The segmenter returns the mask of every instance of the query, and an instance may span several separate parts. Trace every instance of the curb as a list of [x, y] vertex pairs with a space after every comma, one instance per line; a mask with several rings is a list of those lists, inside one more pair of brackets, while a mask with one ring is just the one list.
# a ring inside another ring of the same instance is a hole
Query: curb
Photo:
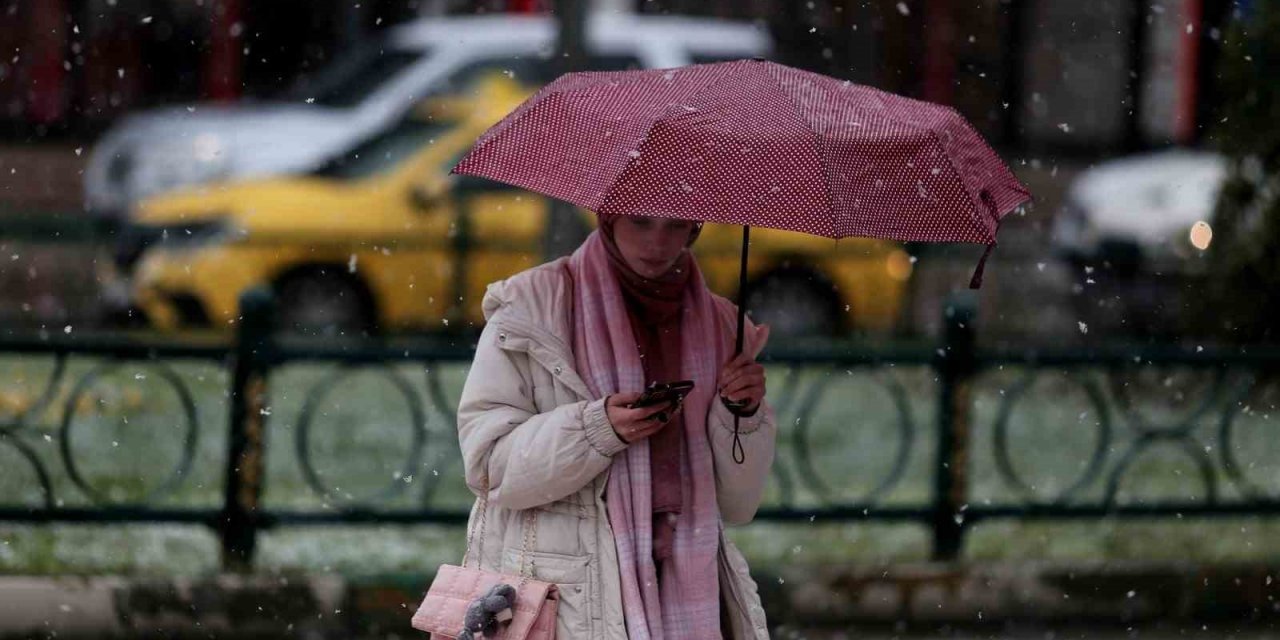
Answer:
[[1123, 624], [1173, 620], [1247, 620], [1280, 619], [1280, 567], [1254, 564], [1230, 565], [1111, 562], [1082, 565], [1026, 563], [1010, 564], [920, 564], [873, 567], [811, 568], [784, 571], [778, 576], [782, 584], [760, 584], [772, 620], [817, 623], [935, 623], [980, 625], [993, 622], [1085, 622], [1093, 624]]
[[[880, 566], [789, 567], [775, 573], [760, 570], [755, 575], [772, 624], [816, 626], [863, 624], [978, 626], [1003, 622], [1121, 624], [1167, 621], [1255, 621], [1280, 619], [1280, 571], [1276, 566], [1124, 563], [1110, 563], [1089, 566], [1037, 564], [917, 564]], [[29, 637], [179, 636], [240, 637], [282, 635], [316, 639], [362, 635], [418, 637], [407, 623], [432, 578], [427, 573], [357, 577], [282, 575], [222, 575], [190, 578], [0, 576], [0, 638]]]
[[327, 576], [247, 576], [221, 575], [204, 578], [60, 577], [0, 577], [0, 638], [29, 637], [126, 637], [184, 634], [231, 634], [237, 637], [286, 633], [306, 638], [322, 638], [343, 627], [344, 615], [342, 604], [349, 585], [343, 578]]

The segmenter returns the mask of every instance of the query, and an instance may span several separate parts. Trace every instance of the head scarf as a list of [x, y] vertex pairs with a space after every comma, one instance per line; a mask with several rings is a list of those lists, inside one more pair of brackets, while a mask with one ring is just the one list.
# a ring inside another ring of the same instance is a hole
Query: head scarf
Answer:
[[627, 299], [629, 309], [647, 323], [669, 323], [679, 312], [683, 293], [689, 279], [691, 256], [688, 250], [700, 235], [702, 223], [696, 223], [684, 251], [666, 274], [656, 279], [650, 279], [635, 272], [626, 262], [614, 236], [614, 225], [621, 216], [604, 214], [598, 214], [599, 226], [611, 267]]
[[[664, 512], [675, 532], [668, 558], [656, 560], [655, 544], [662, 534], [654, 529], [653, 436], [633, 443], [613, 457], [605, 490], [608, 516], [617, 555], [627, 636], [635, 640], [664, 640], [674, 638], [721, 638], [718, 569], [721, 529], [714, 466], [707, 423], [716, 395], [715, 386], [719, 368], [733, 351], [732, 318], [725, 314], [706, 286], [695, 260], [690, 259], [686, 285], [678, 314], [681, 351], [677, 360], [679, 377], [696, 381], [683, 406], [678, 471], [662, 475], [680, 482], [681, 494], [678, 513]], [[597, 230], [569, 257], [566, 267], [574, 284], [572, 312], [574, 365], [594, 397], [642, 390], [648, 380], [631, 311], [605, 244], [603, 230]]]
[[[688, 250], [701, 233], [701, 223], [696, 223], [685, 249], [667, 273], [653, 280], [637, 273], [627, 264], [614, 236], [614, 225], [620, 216], [598, 215], [602, 240], [607, 251], [609, 263], [621, 289], [647, 383], [682, 380], [680, 362], [682, 347], [680, 324], [683, 299], [689, 280], [692, 257]], [[676, 411], [667, 424], [649, 439], [654, 542], [653, 551], [655, 560], [660, 562], [672, 557], [676, 517], [681, 511], [682, 490], [681, 463], [684, 446], [684, 423], [682, 411]]]

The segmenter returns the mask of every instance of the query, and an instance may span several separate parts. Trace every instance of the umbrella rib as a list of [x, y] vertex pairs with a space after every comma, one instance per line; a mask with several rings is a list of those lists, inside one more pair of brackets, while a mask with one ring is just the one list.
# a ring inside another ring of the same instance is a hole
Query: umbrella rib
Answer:
[[[532, 107], [539, 99], [548, 100], [559, 93], [550, 90], [550, 84], [537, 94], [528, 98], [515, 108], [519, 113], [513, 112], [486, 130], [467, 153], [463, 155], [464, 159], [476, 154], [488, 146], [501, 133], [526, 117], [533, 111]], [[457, 173], [457, 165], [456, 163], [449, 173]]]
[[[856, 110], [865, 116], [880, 118], [898, 125], [915, 130], [932, 131], [931, 127], [910, 120], [904, 119], [884, 109], [874, 109], [863, 106], [849, 104], [848, 107]], [[921, 105], [925, 105], [952, 112], [956, 117], [962, 117], [957, 110], [949, 106], [905, 97], [882, 90], [872, 86], [859, 84], [846, 81], [849, 86], [856, 87], [880, 94], [885, 101], [902, 100]]]
[[[853, 107], [858, 111], [872, 117], [878, 117], [901, 126], [927, 134], [942, 151], [942, 155], [959, 182], [963, 185], [963, 189], [971, 208], [968, 219], [977, 229], [980, 235], [987, 235], [985, 225], [980, 218], [985, 210], [999, 227], [1001, 220], [997, 211], [988, 211], [984, 204], [977, 202], [968, 182], [964, 180], [950, 153], [945, 153], [946, 147], [942, 143], [934, 127], [919, 124], [882, 111], [875, 111], [862, 107]], [[963, 117], [954, 107], [912, 100], [912, 102], [931, 105], [945, 111], [950, 112], [953, 117], [963, 123]], [[888, 98], [900, 97], [869, 86], [863, 87], [884, 95]], [[830, 191], [831, 176], [828, 169], [828, 194], [830, 206], [835, 207]], [[994, 242], [995, 231], [990, 234]], [[823, 160], [825, 169], [825, 155]]]
[[782, 101], [788, 105], [812, 137], [818, 159], [821, 165], [825, 179], [823, 184], [827, 199], [827, 209], [826, 214], [834, 225], [835, 219], [833, 214], [835, 210], [834, 195], [832, 191], [832, 185], [833, 177], [820, 141], [821, 137], [814, 129], [811, 124], [798, 107], [790, 98], [776, 78], [766, 72], [766, 77], [771, 81]]
[[[543, 87], [527, 98], [510, 113], [483, 133], [466, 156], [474, 154], [488, 146], [500, 133], [514, 126], [532, 112], [534, 106], [556, 99], [565, 100], [566, 96], [584, 91], [611, 80], [615, 76], [627, 73], [612, 71], [586, 71], [562, 75]], [[573, 88], [558, 87], [557, 85], [568, 84], [567, 79], [574, 75], [578, 79], [589, 75], [594, 82]]]
[[1001, 220], [998, 212], [989, 210], [984, 204], [975, 200], [975, 196], [970, 185], [963, 177], [950, 154], [946, 153], [946, 149], [936, 132], [932, 130], [927, 131], [938, 147], [943, 150], [942, 156], [960, 184], [972, 208], [968, 219], [977, 226], [978, 232], [982, 235], [987, 235], [987, 228], [979, 218], [985, 210], [994, 222], [997, 228], [990, 233], [991, 239], [986, 244], [993, 243]]
[[[630, 157], [610, 182], [607, 188], [602, 191], [602, 195], [598, 211], [602, 209], [608, 203], [610, 195], [635, 162], [640, 156]], [[639, 142], [633, 149], [637, 151], [646, 144], [657, 124], [663, 122], [676, 106], [674, 102], [666, 108], [660, 115], [652, 120]], [[700, 95], [727, 78], [727, 74], [715, 78], [686, 97], [686, 100], [693, 99]]]

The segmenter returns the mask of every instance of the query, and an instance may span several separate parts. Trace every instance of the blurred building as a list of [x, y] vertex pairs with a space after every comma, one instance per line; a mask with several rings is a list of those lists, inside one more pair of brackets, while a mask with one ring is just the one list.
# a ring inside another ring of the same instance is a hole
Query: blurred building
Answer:
[[[767, 21], [777, 41], [779, 61], [930, 100], [955, 105], [991, 138], [1010, 148], [1078, 149], [1088, 153], [1196, 140], [1211, 107], [1213, 64], [1231, 0], [981, 0], [961, 4], [946, 0], [596, 0], [592, 4], [651, 14], [684, 14]], [[546, 12], [551, 0], [0, 0], [0, 127], [12, 139], [63, 133], [81, 136], [95, 132], [126, 111], [160, 103], [270, 95], [382, 27], [416, 17], [457, 13]]]
[[5, 0], [0, 3], [0, 122], [9, 136], [91, 133], [128, 110], [164, 103], [203, 100], [222, 100], [269, 93], [318, 65], [323, 65], [336, 53], [378, 27], [417, 15], [421, 9], [417, 0], [67, 0]]
[[956, 107], [991, 138], [1010, 148], [1076, 151], [1089, 155], [1175, 143], [1196, 143], [1213, 107], [1213, 83], [1224, 24], [1242, 4], [1228, 0], [986, 0], [960, 3], [949, 0], [718, 0], [643, 0], [638, 7], [645, 12], [697, 13], [769, 20], [783, 62]]

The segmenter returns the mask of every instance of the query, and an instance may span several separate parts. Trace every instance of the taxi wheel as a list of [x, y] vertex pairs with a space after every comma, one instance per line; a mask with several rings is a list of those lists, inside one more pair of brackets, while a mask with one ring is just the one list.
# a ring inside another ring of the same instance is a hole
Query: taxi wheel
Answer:
[[773, 336], [799, 337], [808, 336], [836, 337], [844, 331], [845, 323], [841, 298], [827, 278], [808, 270], [800, 269], [788, 269], [773, 272], [758, 279], [749, 285], [747, 308], [753, 322], [760, 324], [769, 324]]
[[285, 332], [309, 335], [332, 336], [364, 336], [373, 334], [376, 324], [374, 320], [372, 298], [362, 282], [334, 268], [316, 268], [292, 273], [279, 281], [276, 287], [279, 304], [279, 328]]

